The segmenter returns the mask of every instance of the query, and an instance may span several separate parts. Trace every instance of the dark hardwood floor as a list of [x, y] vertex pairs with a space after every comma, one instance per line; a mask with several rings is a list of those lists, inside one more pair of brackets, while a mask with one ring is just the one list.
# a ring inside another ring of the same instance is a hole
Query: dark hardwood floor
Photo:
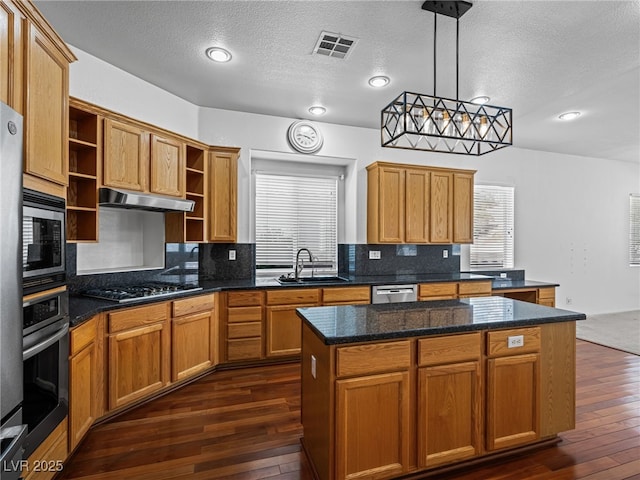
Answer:
[[[300, 381], [298, 364], [282, 365], [218, 372], [92, 429], [64, 470], [61, 479], [112, 479], [157, 480], [164, 479], [295, 480], [312, 478], [299, 441], [303, 431], [299, 423], [300, 405]], [[577, 347], [577, 425], [575, 430], [561, 434], [562, 442], [554, 447], [436, 477], [441, 479], [480, 480], [557, 480], [580, 479], [597, 480], [640, 479], [640, 357], [578, 340]]]

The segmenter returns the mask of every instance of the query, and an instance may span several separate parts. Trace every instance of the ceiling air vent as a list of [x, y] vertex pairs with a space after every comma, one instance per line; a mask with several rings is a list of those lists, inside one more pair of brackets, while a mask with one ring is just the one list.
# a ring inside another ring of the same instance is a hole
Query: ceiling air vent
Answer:
[[318, 54], [343, 59], [347, 57], [357, 42], [356, 38], [344, 36], [344, 35], [322, 31], [313, 51], [314, 54]]

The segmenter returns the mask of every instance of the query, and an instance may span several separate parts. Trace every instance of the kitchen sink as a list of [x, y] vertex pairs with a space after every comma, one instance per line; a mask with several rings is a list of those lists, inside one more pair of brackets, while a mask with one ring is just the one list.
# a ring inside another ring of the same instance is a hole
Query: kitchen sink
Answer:
[[279, 283], [284, 284], [315, 284], [336, 283], [340, 283], [349, 282], [349, 279], [337, 276], [323, 276], [305, 277], [301, 277], [297, 279], [290, 277], [281, 276], [277, 279]]

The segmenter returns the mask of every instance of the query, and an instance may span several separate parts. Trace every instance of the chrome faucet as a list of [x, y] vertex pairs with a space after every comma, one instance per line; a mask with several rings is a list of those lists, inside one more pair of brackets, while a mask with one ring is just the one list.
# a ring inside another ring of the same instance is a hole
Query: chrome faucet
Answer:
[[304, 267], [304, 262], [300, 257], [301, 252], [305, 251], [308, 253], [310, 262], [313, 263], [314, 261], [313, 256], [311, 252], [308, 248], [302, 248], [297, 251], [296, 257], [295, 272], [295, 280], [298, 281], [299, 279], [300, 274], [302, 271]]

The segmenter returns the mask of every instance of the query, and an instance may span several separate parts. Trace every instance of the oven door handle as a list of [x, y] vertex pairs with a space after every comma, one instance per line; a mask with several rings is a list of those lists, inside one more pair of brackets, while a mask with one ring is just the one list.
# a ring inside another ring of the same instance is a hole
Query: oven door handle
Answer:
[[65, 323], [63, 327], [56, 332], [54, 334], [43, 341], [23, 351], [23, 361], [28, 359], [44, 350], [58, 341], [63, 337], [68, 334], [69, 330], [69, 324]]
[[23, 441], [27, 434], [28, 426], [26, 425], [22, 425], [4, 429], [2, 433], [3, 435], [3, 439], [12, 438], [11, 442], [4, 452], [1, 453], [0, 460], [4, 468], [5, 465], [9, 465], [11, 460], [13, 459], [19, 449], [22, 448]]

